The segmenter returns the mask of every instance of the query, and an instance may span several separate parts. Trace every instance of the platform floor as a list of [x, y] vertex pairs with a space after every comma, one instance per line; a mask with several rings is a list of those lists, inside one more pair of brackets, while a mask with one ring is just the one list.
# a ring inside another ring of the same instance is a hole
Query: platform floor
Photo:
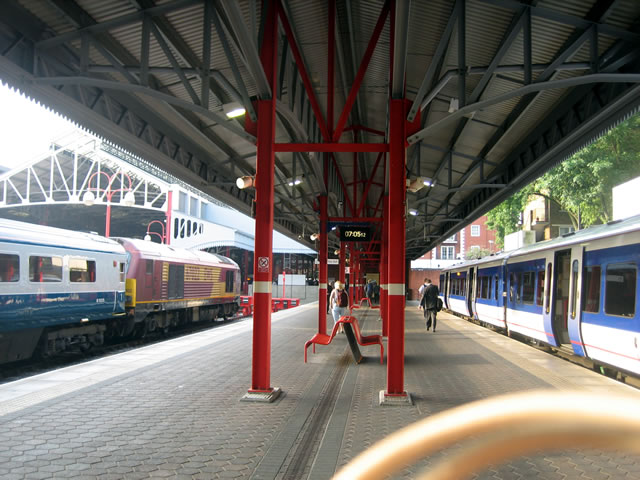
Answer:
[[[542, 388], [584, 390], [585, 396], [592, 392], [640, 394], [637, 390], [473, 324], [441, 312], [436, 333], [425, 330], [421, 313], [414, 304], [406, 307], [406, 358], [405, 385], [415, 401], [411, 406], [378, 406], [378, 395], [386, 381], [386, 365], [379, 365], [379, 347], [360, 347], [365, 359], [359, 366], [354, 363], [343, 334], [328, 346], [318, 346], [316, 355], [309, 352], [309, 363], [303, 363], [303, 344], [316, 332], [317, 303], [273, 314], [271, 383], [285, 392], [274, 404], [240, 402], [249, 387], [251, 372], [251, 319], [245, 319], [173, 340], [0, 386], [0, 478], [4, 480], [33, 478], [138, 479], [160, 477], [194, 479], [235, 478], [274, 479], [326, 479], [349, 460], [386, 435], [417, 420], [452, 407], [499, 394]], [[628, 454], [594, 451], [556, 451], [530, 455], [476, 474], [475, 479], [597, 479], [640, 478], [640, 458]], [[414, 478], [444, 455], [455, 453], [455, 446], [405, 469], [394, 478]], [[365, 334], [380, 333], [378, 310], [362, 309], [355, 311]]]

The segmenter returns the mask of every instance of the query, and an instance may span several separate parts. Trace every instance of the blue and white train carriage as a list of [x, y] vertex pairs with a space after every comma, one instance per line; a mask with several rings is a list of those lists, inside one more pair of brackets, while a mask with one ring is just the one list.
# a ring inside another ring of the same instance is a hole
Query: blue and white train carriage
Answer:
[[8, 220], [0, 218], [0, 363], [30, 358], [39, 341], [46, 343], [44, 352], [54, 353], [63, 350], [71, 343], [87, 346], [101, 343], [109, 322], [122, 324], [125, 313], [125, 283], [127, 252], [118, 242], [93, 234], [76, 232]]
[[638, 266], [640, 262], [640, 215], [632, 218], [593, 227], [552, 240], [530, 245], [517, 250], [457, 265], [445, 270], [439, 280], [446, 307], [453, 312], [521, 335], [536, 342], [571, 352], [575, 355], [592, 359], [597, 365], [610, 366], [620, 370], [640, 375], [640, 315], [637, 306], [640, 290], [638, 278]]

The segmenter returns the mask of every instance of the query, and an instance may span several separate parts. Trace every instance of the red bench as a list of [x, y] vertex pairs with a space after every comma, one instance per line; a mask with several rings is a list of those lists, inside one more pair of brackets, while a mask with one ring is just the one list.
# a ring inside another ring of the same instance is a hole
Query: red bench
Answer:
[[307, 361], [307, 350], [310, 345], [313, 345], [313, 353], [315, 353], [315, 345], [329, 345], [335, 336], [341, 324], [349, 324], [352, 326], [357, 343], [362, 346], [367, 346], [376, 344], [380, 344], [381, 354], [380, 363], [383, 364], [384, 348], [381, 335], [372, 335], [366, 336], [362, 335], [356, 318], [352, 316], [342, 316], [334, 326], [331, 335], [316, 333], [311, 339], [305, 343], [304, 356], [305, 364]]

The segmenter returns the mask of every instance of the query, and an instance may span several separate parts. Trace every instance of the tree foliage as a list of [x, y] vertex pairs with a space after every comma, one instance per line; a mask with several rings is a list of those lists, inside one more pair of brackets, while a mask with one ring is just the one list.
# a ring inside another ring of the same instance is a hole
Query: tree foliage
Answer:
[[491, 254], [491, 250], [484, 248], [472, 248], [466, 252], [464, 256], [465, 260], [479, 259], [489, 255]]
[[520, 214], [533, 195], [540, 195], [557, 204], [569, 213], [575, 229], [583, 228], [593, 224], [605, 223], [611, 220], [613, 215], [612, 188], [640, 175], [640, 116], [634, 116], [610, 131], [593, 143], [566, 160], [489, 212], [487, 225], [496, 231], [496, 245], [503, 247], [504, 236], [517, 230]]

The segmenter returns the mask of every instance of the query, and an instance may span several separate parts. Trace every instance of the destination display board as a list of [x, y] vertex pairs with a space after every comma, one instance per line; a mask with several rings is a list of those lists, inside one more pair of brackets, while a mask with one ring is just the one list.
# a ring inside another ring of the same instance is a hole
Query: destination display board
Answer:
[[340, 240], [349, 242], [350, 241], [357, 241], [366, 242], [370, 240], [370, 227], [368, 226], [356, 225], [348, 226], [340, 226]]

